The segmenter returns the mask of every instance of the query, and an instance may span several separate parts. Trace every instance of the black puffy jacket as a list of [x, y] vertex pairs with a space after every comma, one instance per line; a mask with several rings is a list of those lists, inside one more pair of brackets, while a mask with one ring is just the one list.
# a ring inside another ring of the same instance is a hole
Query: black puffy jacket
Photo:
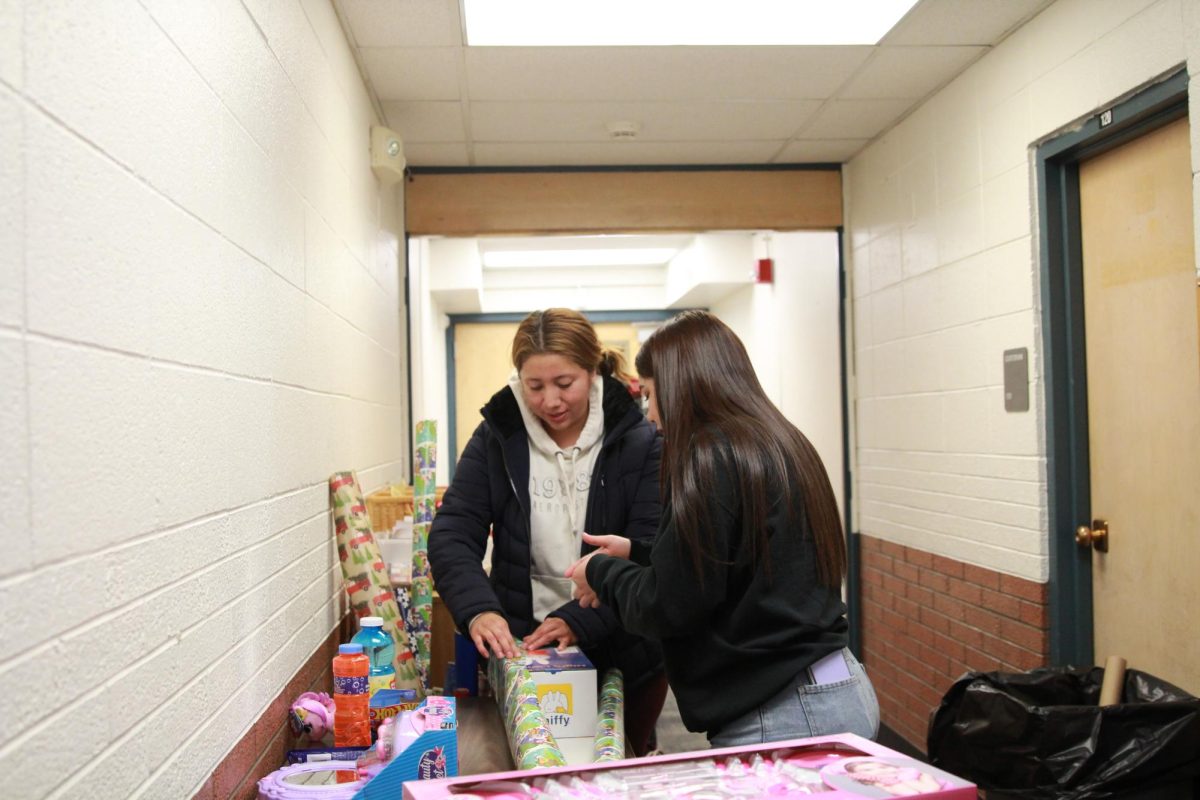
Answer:
[[[460, 631], [466, 634], [470, 621], [481, 612], [494, 611], [505, 616], [515, 638], [530, 634], [542, 621], [533, 619], [530, 545], [529, 444], [521, 413], [510, 386], [496, 393], [481, 411], [484, 418], [464, 449], [430, 530], [428, 552], [434, 583]], [[661, 514], [659, 479], [661, 437], [644, 417], [626, 388], [615, 379], [605, 378], [603, 395], [604, 435], [590, 486], [584, 530], [592, 534], [617, 534], [648, 544], [654, 540]], [[659, 645], [626, 633], [610, 608], [583, 609], [573, 600], [550, 614], [568, 623], [583, 650], [600, 672], [611, 665], [621, 668], [629, 689], [662, 669]], [[490, 527], [494, 539], [490, 577], [481, 569]], [[594, 548], [584, 544], [581, 556]]]

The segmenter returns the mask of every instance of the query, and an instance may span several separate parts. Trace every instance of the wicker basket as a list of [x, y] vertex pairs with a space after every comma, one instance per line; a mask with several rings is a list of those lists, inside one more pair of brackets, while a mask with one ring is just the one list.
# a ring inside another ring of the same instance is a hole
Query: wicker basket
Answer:
[[[414, 498], [412, 486], [397, 487], [396, 494], [389, 488], [380, 489], [368, 495], [366, 499], [367, 510], [371, 521], [372, 531], [378, 533], [389, 533], [396, 522], [413, 515]], [[446, 487], [438, 486], [435, 491], [435, 504], [440, 503]]]

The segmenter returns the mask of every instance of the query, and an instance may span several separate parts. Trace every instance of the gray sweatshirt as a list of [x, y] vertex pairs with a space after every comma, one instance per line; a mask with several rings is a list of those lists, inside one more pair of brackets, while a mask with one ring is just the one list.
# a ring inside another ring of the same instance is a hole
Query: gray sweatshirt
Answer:
[[580, 556], [582, 527], [584, 523], [593, 469], [600, 451], [603, 437], [602, 379], [594, 375], [590, 388], [588, 417], [575, 445], [561, 449], [549, 435], [540, 421], [526, 406], [518, 374], [514, 371], [509, 380], [523, 419], [528, 436], [530, 458], [529, 487], [530, 503], [532, 596], [534, 618], [539, 621], [572, 599], [572, 581], [564, 576], [565, 570]]

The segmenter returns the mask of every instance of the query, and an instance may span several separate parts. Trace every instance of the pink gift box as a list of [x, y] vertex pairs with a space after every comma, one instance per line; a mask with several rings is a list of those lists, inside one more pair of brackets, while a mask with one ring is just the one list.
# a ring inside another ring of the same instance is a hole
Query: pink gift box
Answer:
[[[901, 796], [918, 796], [932, 800], [978, 800], [976, 785], [852, 733], [738, 747], [722, 748], [585, 765], [530, 769], [403, 783], [403, 800], [426, 800], [467, 795], [495, 800], [547, 797], [603, 798], [635, 794], [642, 797], [685, 798], [717, 794], [748, 793], [766, 797], [793, 797], [810, 794], [828, 800], [855, 800]], [[542, 788], [549, 781], [557, 784], [554, 796]]]

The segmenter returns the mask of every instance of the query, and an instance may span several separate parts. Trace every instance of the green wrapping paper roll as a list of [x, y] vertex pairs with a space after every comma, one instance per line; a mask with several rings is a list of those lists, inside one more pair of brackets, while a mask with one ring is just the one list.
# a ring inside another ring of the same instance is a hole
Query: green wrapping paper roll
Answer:
[[430, 684], [429, 668], [431, 657], [431, 635], [433, 596], [433, 585], [428, 558], [428, 535], [435, 511], [436, 483], [436, 420], [422, 420], [417, 423], [415, 430], [413, 532], [410, 626], [415, 632], [415, 651], [418, 673], [427, 689]]
[[593, 753], [593, 762], [620, 760], [625, 757], [625, 744], [623, 715], [624, 697], [622, 672], [614, 667], [605, 672], [599, 695], [597, 725]]
[[536, 687], [528, 670], [515, 664], [506, 669], [505, 681], [506, 689], [505, 714], [511, 751], [515, 765], [522, 770], [539, 767], [562, 766], [567, 764], [554, 736], [547, 727], [537, 699]]
[[518, 769], [531, 769], [537, 767], [567, 765], [554, 735], [550, 732], [538, 703], [536, 686], [529, 671], [518, 660], [491, 658], [488, 664], [489, 678], [496, 691], [496, 701], [504, 721], [514, 763]]
[[335, 531], [345, 588], [356, 616], [378, 616], [383, 618], [385, 630], [392, 636], [396, 646], [394, 664], [397, 689], [415, 689], [419, 699], [424, 693], [387, 569], [371, 531], [369, 518], [360, 488], [354, 472], [340, 472], [332, 475], [329, 481]]

